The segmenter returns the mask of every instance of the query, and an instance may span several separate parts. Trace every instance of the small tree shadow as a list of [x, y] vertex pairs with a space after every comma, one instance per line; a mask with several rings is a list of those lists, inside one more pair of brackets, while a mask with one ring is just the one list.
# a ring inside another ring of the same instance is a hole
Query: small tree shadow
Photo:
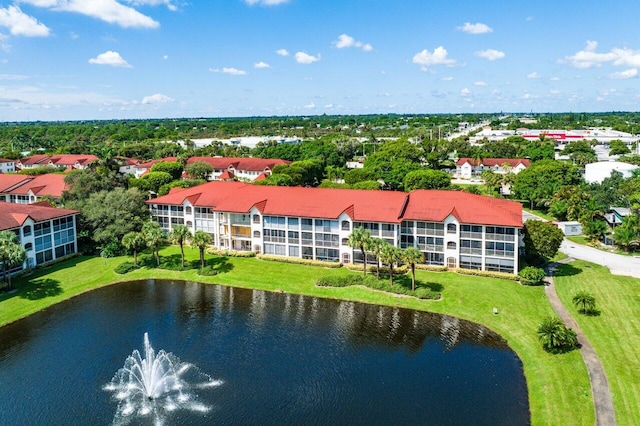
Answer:
[[48, 278], [43, 278], [41, 279], [36, 279], [31, 281], [20, 289], [19, 297], [30, 300], [36, 300], [59, 295], [63, 293], [63, 290], [60, 286], [60, 281]]
[[601, 315], [601, 311], [598, 309], [591, 309], [589, 310], [579, 310], [578, 312], [583, 315], [591, 317], [596, 317]]
[[220, 256], [221, 257], [217, 257], [211, 258], [206, 260], [206, 264], [211, 266], [213, 268], [219, 273], [224, 273], [229, 272], [235, 268], [233, 264], [229, 262], [228, 258]]
[[430, 289], [435, 292], [442, 292], [444, 288], [444, 287], [441, 283], [433, 282], [426, 282], [418, 281], [417, 280], [416, 285], [417, 288], [422, 287], [426, 287]]
[[553, 275], [556, 276], [572, 276], [580, 274], [583, 270], [574, 266], [570, 264], [558, 264], [554, 271]]

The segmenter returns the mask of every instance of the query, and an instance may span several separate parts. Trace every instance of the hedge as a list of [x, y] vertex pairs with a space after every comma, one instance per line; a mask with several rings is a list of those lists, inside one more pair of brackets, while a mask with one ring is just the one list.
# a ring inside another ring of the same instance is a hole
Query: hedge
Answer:
[[329, 268], [338, 268], [342, 267], [342, 263], [336, 262], [320, 261], [308, 259], [297, 258], [281, 256], [271, 255], [259, 254], [255, 257], [261, 260], [274, 261], [286, 263], [307, 265], [324, 267]]
[[132, 271], [140, 268], [141, 267], [139, 264], [137, 265], [132, 262], [130, 262], [126, 261], [118, 265], [114, 270], [117, 274], [125, 274]]
[[256, 255], [254, 252], [248, 251], [222, 250], [213, 248], [209, 248], [205, 251], [209, 254], [218, 256], [231, 257], [255, 257]]
[[[401, 265], [403, 266], [394, 267], [393, 271], [394, 275], [399, 274], [405, 274], [409, 271], [409, 267], [406, 265]], [[349, 263], [344, 265], [348, 269], [354, 271], [363, 271], [363, 265], [353, 264]], [[367, 272], [375, 273], [378, 268], [374, 265], [367, 265]], [[380, 273], [385, 274], [389, 274], [390, 270], [387, 266], [381, 266], [380, 269]]]
[[372, 276], [364, 277], [360, 275], [354, 274], [349, 276], [326, 276], [318, 278], [316, 282], [316, 286], [333, 287], [346, 287], [354, 285], [363, 285], [370, 288], [391, 293], [412, 296], [421, 299], [426, 299], [435, 300], [441, 298], [441, 293], [435, 291], [427, 287], [418, 287], [414, 292], [409, 288], [396, 284], [391, 285], [387, 280], [379, 280]]
[[515, 281], [519, 281], [519, 276], [515, 274], [506, 273], [490, 271], [473, 270], [469, 269], [456, 268], [454, 271], [460, 274], [465, 275], [479, 276], [504, 279]]

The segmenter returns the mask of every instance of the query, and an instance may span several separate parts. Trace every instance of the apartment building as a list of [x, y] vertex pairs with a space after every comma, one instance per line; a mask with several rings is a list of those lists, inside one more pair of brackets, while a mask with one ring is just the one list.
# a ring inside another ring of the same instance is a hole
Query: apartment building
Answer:
[[381, 238], [398, 247], [416, 246], [425, 254], [425, 264], [514, 273], [518, 271], [519, 232], [522, 227], [522, 209], [519, 203], [456, 191], [430, 190], [418, 190], [410, 192], [352, 190], [292, 187], [257, 186], [245, 183], [216, 181], [186, 189], [174, 189], [169, 194], [148, 201], [152, 216], [166, 232], [178, 224], [185, 224], [192, 232], [202, 230], [211, 234], [214, 246], [218, 248], [343, 263], [362, 262], [361, 252], [348, 246], [347, 241], [354, 228], [362, 227], [369, 230], [373, 237]]
[[23, 265], [14, 268], [11, 272], [16, 272], [27, 267], [31, 268], [77, 252], [76, 215], [80, 212], [73, 210], [55, 208], [45, 203], [28, 205], [0, 202], [0, 231], [8, 230], [14, 232], [27, 253], [27, 258]]
[[59, 174], [46, 174], [34, 176], [15, 174], [0, 174], [0, 201], [22, 204], [32, 204], [44, 197], [49, 197], [55, 200], [61, 199], [63, 190], [68, 189], [68, 185], [64, 182], [65, 175]]
[[502, 174], [512, 173], [516, 174], [523, 170], [531, 165], [530, 160], [526, 159], [494, 158], [485, 158], [480, 160], [476, 160], [469, 158], [460, 158], [456, 164], [456, 177], [464, 179], [470, 179], [474, 176], [479, 176], [484, 170], [490, 170], [495, 173]]
[[14, 163], [17, 170], [47, 166], [58, 167], [64, 167], [67, 169], [86, 169], [90, 163], [99, 160], [97, 156], [89, 154], [82, 154], [78, 155], [74, 154], [66, 154], [46, 155], [42, 154], [23, 158]]

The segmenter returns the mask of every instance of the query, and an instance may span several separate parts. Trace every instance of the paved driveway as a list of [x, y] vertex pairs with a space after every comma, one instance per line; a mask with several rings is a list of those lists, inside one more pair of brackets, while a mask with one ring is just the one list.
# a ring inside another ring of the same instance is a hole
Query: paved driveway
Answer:
[[640, 278], [640, 258], [636, 257], [626, 256], [606, 252], [590, 247], [574, 243], [566, 239], [564, 239], [559, 250], [574, 258], [602, 265], [610, 269], [612, 274], [630, 276]]

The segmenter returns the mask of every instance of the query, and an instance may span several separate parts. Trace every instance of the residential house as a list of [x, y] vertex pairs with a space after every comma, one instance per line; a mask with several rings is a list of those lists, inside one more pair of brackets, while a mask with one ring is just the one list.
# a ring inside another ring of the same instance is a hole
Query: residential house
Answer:
[[57, 154], [55, 155], [35, 155], [18, 160], [15, 165], [16, 169], [20, 170], [47, 166], [58, 167], [63, 167], [70, 170], [73, 169], [86, 169], [90, 163], [99, 160], [97, 156], [89, 154], [82, 154], [78, 155], [74, 154]]
[[484, 170], [490, 170], [495, 173], [502, 174], [512, 173], [516, 174], [530, 166], [530, 160], [526, 159], [489, 158], [481, 159], [480, 161], [469, 158], [460, 158], [456, 164], [456, 178], [469, 179], [475, 176], [479, 176]]
[[11, 173], [15, 172], [15, 160], [0, 158], [0, 173]]
[[45, 197], [57, 200], [61, 198], [64, 190], [68, 189], [68, 185], [64, 181], [65, 175], [61, 174], [46, 174], [35, 176], [16, 174], [0, 174], [0, 201], [22, 204], [31, 204], [36, 202]]
[[215, 181], [190, 188], [172, 190], [169, 194], [148, 201], [152, 215], [165, 231], [170, 231], [175, 225], [184, 224], [193, 232], [201, 230], [211, 234], [214, 247], [289, 257], [347, 263], [362, 262], [362, 254], [348, 246], [347, 241], [354, 228], [362, 227], [370, 231], [373, 237], [381, 238], [398, 247], [417, 247], [425, 254], [425, 264], [473, 269], [517, 273], [523, 209], [519, 203], [456, 191], [430, 190], [416, 190], [409, 193], [399, 192], [292, 187], [260, 186], [239, 182], [223, 182]]
[[271, 159], [244, 157], [235, 158], [229, 157], [192, 157], [188, 159], [187, 164], [191, 164], [195, 162], [204, 162], [210, 165], [214, 169], [208, 180], [228, 180], [233, 179], [251, 181], [260, 180], [269, 176], [276, 165], [290, 164], [290, 161], [278, 159]]

